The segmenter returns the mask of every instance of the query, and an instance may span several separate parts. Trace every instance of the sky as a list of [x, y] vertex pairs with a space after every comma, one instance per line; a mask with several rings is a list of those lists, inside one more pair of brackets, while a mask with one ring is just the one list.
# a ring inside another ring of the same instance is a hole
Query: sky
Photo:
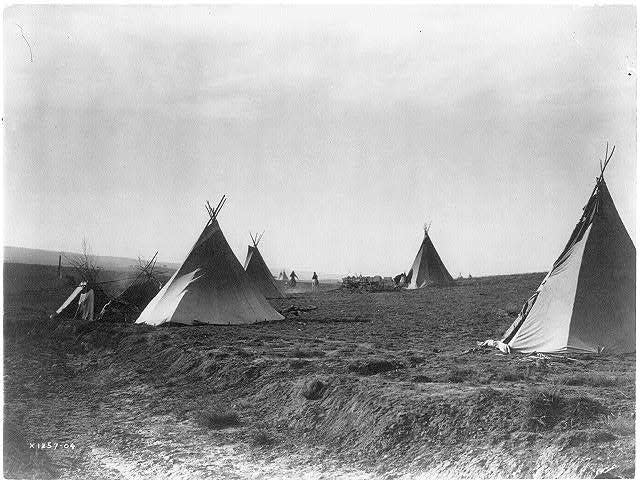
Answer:
[[3, 11], [4, 139], [3, 163], [4, 245], [78, 252], [85, 237], [96, 254], [133, 257], [159, 255], [159, 260], [182, 262], [208, 219], [203, 203], [229, 197], [218, 220], [236, 256], [244, 262], [250, 232], [266, 231], [259, 248], [274, 273], [282, 268], [340, 274], [393, 275], [408, 270], [419, 247], [425, 222], [431, 222], [430, 236], [453, 277], [547, 271], [564, 246], [592, 189], [607, 142], [617, 147], [605, 177], [624, 224], [636, 242], [636, 7], [496, 6], [259, 6], [148, 6], [14, 6]]

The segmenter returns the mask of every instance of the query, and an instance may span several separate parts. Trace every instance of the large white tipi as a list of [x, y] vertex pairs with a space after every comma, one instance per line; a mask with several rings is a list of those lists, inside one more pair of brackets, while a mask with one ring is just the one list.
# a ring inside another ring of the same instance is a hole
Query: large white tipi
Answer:
[[619, 216], [603, 177], [604, 170], [614, 150], [607, 154], [595, 187], [566, 246], [537, 290], [526, 302], [517, 318], [506, 332], [502, 341], [509, 349], [522, 352], [595, 352], [626, 353], [635, 352], [635, 247]]
[[242, 266], [233, 253], [217, 221], [217, 216], [227, 198], [223, 197], [214, 211], [207, 203], [210, 218], [200, 236], [179, 269], [142, 312], [136, 322], [154, 325], [170, 322], [184, 324], [216, 324], [225, 325], [248, 324], [264, 321], [282, 320], [284, 317], [273, 309], [265, 298], [250, 280]]

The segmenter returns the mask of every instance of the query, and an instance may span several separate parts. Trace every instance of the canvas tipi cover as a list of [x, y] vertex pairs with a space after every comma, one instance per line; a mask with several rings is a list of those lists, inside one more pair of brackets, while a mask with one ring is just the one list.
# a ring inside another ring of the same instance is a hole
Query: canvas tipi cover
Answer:
[[253, 245], [249, 245], [244, 267], [247, 274], [251, 280], [264, 296], [268, 298], [277, 298], [282, 297], [282, 293], [278, 287], [272, 274], [265, 262], [258, 248], [258, 244], [261, 237], [252, 237]]
[[424, 227], [424, 238], [411, 268], [407, 274], [407, 289], [416, 289], [431, 285], [441, 285], [453, 283], [453, 279], [447, 270], [440, 258], [428, 234], [428, 226]]
[[512, 350], [523, 352], [599, 352], [624, 353], [635, 352], [635, 247], [620, 218], [604, 180], [601, 174], [580, 219], [563, 251], [537, 290], [524, 305], [519, 315], [505, 334], [502, 341]]
[[223, 202], [224, 197], [215, 211], [210, 209], [210, 219], [203, 231], [180, 268], [165, 285], [143, 311], [136, 322], [157, 325], [168, 322], [187, 324], [195, 324], [199, 323], [231, 325], [280, 320], [285, 318], [273, 309], [262, 294], [256, 289], [232, 251], [220, 228], [216, 217]]

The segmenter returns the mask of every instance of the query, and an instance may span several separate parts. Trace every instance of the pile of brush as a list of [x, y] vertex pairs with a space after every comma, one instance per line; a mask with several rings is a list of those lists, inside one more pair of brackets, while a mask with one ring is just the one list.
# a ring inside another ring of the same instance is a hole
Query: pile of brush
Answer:
[[358, 275], [360, 276], [349, 276], [342, 279], [341, 289], [353, 292], [374, 292], [391, 291], [395, 290], [395, 284], [391, 278], [384, 278], [380, 276], [372, 276], [374, 277]]

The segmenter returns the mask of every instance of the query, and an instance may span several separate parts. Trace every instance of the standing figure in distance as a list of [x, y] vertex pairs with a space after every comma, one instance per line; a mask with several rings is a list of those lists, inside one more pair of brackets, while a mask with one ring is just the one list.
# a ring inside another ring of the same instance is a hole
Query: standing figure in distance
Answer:
[[290, 287], [295, 287], [296, 285], [296, 281], [298, 278], [298, 277], [295, 272], [296, 271], [292, 271], [290, 275], [290, 284], [289, 282]]

